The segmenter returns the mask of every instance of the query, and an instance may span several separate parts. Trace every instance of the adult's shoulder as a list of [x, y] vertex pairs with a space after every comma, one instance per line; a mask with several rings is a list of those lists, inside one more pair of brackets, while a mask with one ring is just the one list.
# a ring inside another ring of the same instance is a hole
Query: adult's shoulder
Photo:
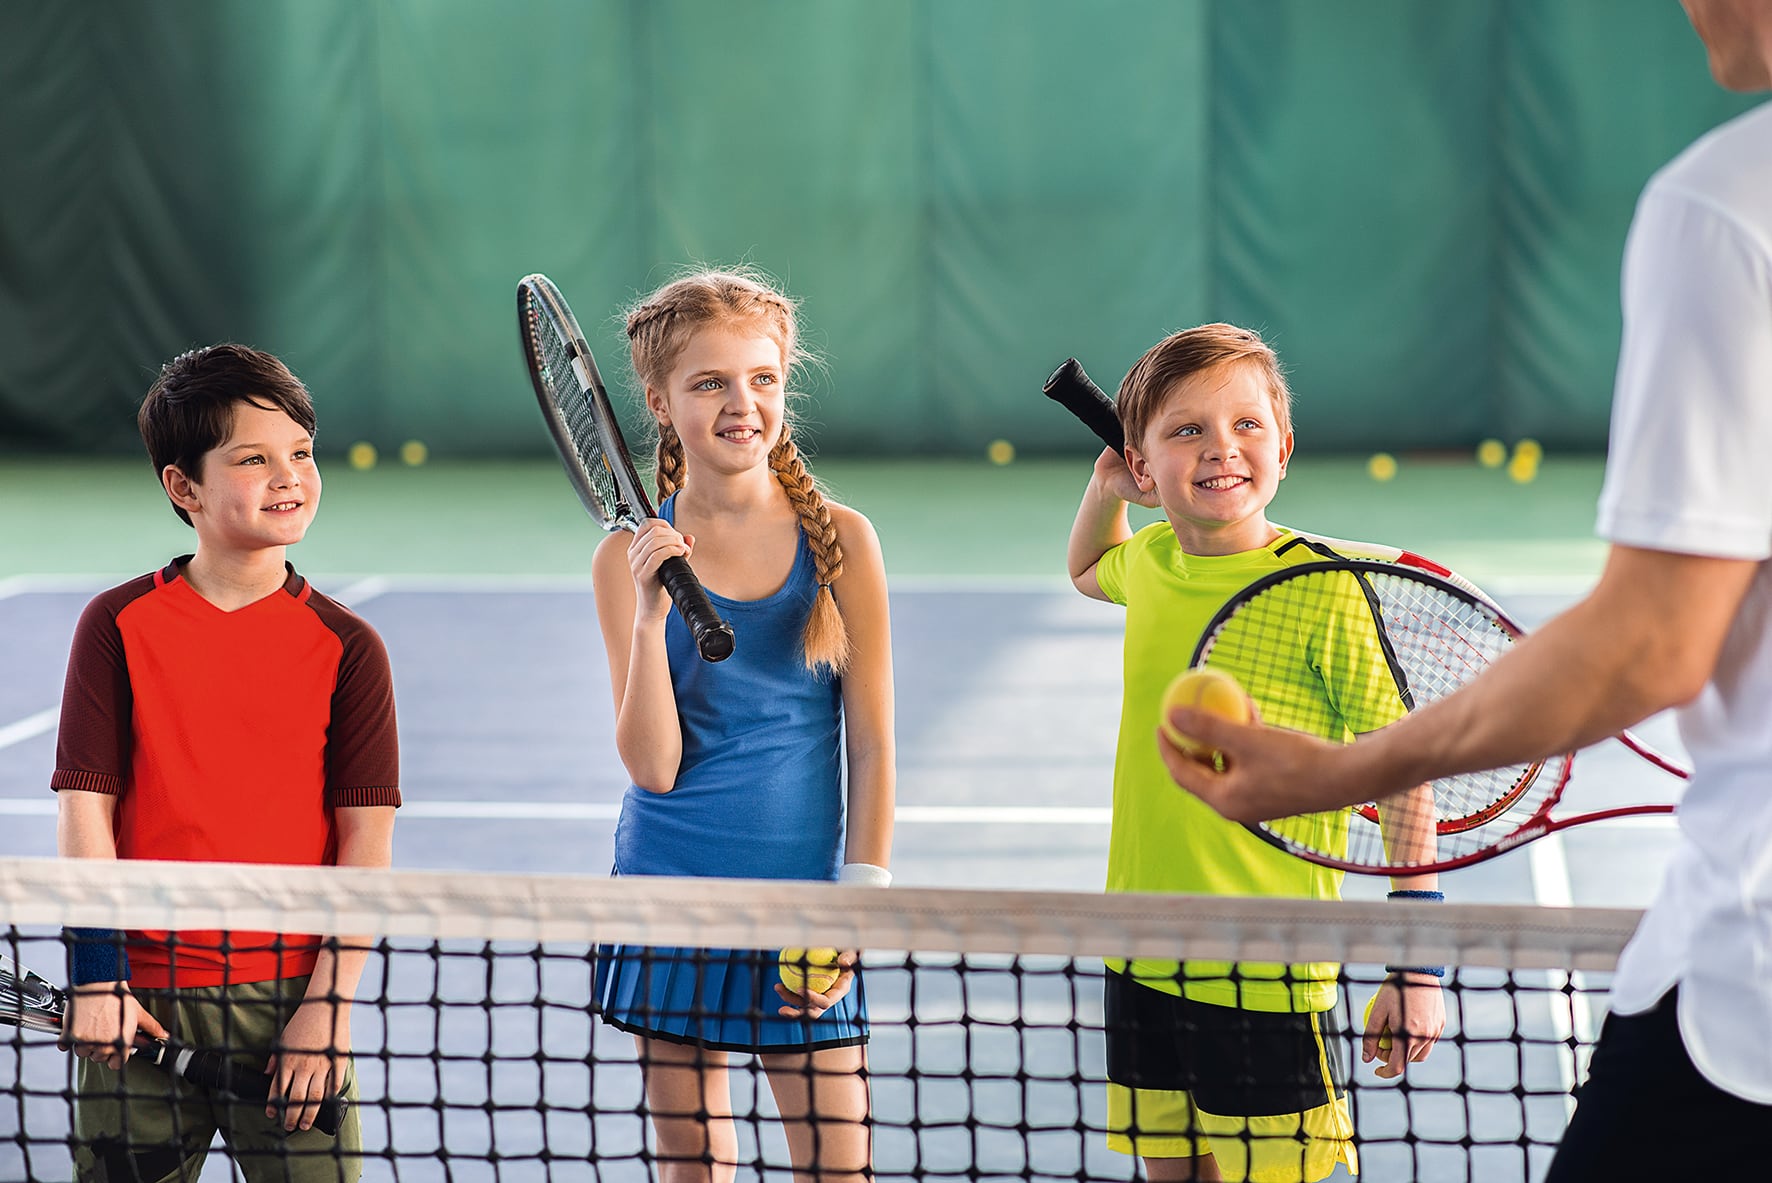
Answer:
[[1766, 244], [1772, 245], [1772, 202], [1766, 198], [1772, 191], [1772, 101], [1749, 110], [1700, 137], [1654, 175], [1644, 190], [1643, 204], [1661, 201], [1695, 203], [1750, 229]]

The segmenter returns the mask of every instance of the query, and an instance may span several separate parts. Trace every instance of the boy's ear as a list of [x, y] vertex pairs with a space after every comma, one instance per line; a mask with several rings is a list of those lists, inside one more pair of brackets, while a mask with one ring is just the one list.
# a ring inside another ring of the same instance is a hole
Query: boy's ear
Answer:
[[1284, 479], [1289, 461], [1294, 449], [1294, 435], [1292, 431], [1288, 430], [1285, 435], [1280, 457], [1279, 474], [1280, 479]]
[[1136, 484], [1142, 492], [1149, 493], [1155, 489], [1155, 478], [1151, 475], [1148, 463], [1136, 449], [1128, 445], [1123, 449], [1127, 465], [1133, 476]]
[[201, 509], [197, 483], [193, 481], [176, 465], [168, 465], [162, 470], [161, 477], [163, 488], [174, 505], [190, 513], [197, 513]]

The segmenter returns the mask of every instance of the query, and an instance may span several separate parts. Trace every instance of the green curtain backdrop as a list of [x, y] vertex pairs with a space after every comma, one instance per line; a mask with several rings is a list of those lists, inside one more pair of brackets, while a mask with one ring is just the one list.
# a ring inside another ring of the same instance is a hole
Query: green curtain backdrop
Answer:
[[1294, 377], [1301, 445], [1312, 450], [1460, 448], [1486, 436], [1535, 436], [1554, 448], [1602, 448], [1618, 334], [1617, 277], [1625, 226], [1648, 174], [1697, 134], [1750, 105], [1709, 82], [1702, 49], [1672, 0], [1183, 0], [216, 0], [0, 3], [0, 409], [0, 453], [133, 450], [133, 408], [161, 360], [202, 342], [241, 339], [280, 353], [317, 393], [326, 447], [422, 439], [441, 455], [545, 453], [515, 340], [514, 285], [527, 271], [546, 270], [571, 298], [609, 375], [627, 370], [617, 310], [686, 263], [752, 262], [803, 300], [808, 339], [828, 364], [806, 376], [808, 431], [827, 454], [971, 453], [1000, 436], [1027, 452], [1087, 449], [1076, 427], [1037, 394], [1046, 372], [1072, 353], [1106, 386], [1165, 331], [1212, 318], [1247, 323], [1269, 334]]

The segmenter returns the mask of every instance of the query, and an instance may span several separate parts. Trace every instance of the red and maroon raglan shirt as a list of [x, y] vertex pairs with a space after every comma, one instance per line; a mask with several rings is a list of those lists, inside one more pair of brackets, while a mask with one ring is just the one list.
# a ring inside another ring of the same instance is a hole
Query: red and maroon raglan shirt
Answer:
[[[337, 860], [336, 809], [399, 805], [397, 736], [391, 674], [384, 644], [368, 623], [314, 589], [291, 567], [281, 591], [230, 613], [202, 598], [182, 579], [183, 559], [103, 593], [88, 605], [77, 626], [68, 666], [52, 788], [116, 795], [115, 838], [119, 858], [329, 865]], [[317, 952], [317, 938], [292, 934], [134, 931], [128, 934], [131, 982], [141, 987], [202, 986], [273, 980], [311, 972]]]

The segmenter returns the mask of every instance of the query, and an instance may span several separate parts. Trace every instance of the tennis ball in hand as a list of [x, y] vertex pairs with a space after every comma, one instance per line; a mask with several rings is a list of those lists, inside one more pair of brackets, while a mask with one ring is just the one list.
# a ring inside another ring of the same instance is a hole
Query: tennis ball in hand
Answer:
[[784, 986], [795, 994], [805, 995], [809, 990], [820, 994], [828, 992], [836, 982], [841, 972], [837, 962], [839, 954], [835, 948], [786, 948], [781, 951], [779, 959], [779, 976]]
[[1176, 747], [1191, 758], [1216, 766], [1222, 763], [1220, 754], [1203, 746], [1174, 727], [1169, 718], [1172, 709], [1186, 707], [1205, 711], [1238, 723], [1250, 723], [1253, 713], [1249, 697], [1233, 677], [1222, 671], [1205, 667], [1195, 667], [1183, 671], [1172, 680], [1162, 698], [1159, 712], [1160, 728]]
[[[1394, 1068], [1383, 1062], [1383, 1053], [1389, 1053], [1394, 1045], [1391, 1029], [1387, 1027], [1380, 1032], [1377, 1044], [1381, 1061], [1375, 1073], [1382, 1078], [1392, 1078], [1401, 1074], [1401, 1068]], [[1372, 1012], [1378, 996], [1376, 991], [1367, 1003], [1362, 1022], [1362, 1031], [1370, 1021]]]

